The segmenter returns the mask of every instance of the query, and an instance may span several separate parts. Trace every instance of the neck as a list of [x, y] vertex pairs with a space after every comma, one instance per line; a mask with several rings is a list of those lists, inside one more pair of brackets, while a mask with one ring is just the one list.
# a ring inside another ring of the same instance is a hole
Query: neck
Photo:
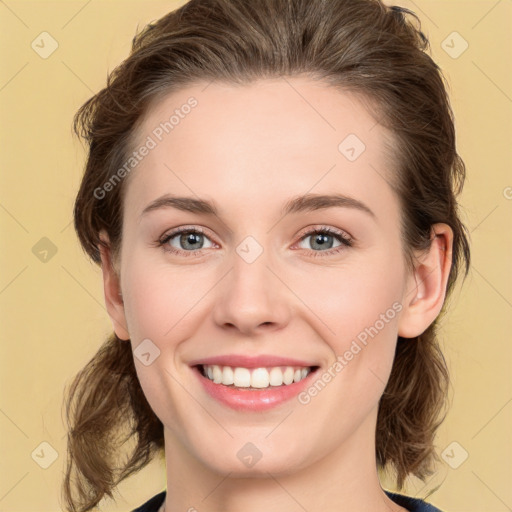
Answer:
[[[238, 512], [242, 510], [246, 512], [295, 512], [302, 509], [311, 512], [408, 512], [387, 497], [382, 488], [377, 474], [374, 443], [362, 441], [374, 439], [376, 412], [335, 450], [321, 456], [304, 457], [298, 467], [280, 467], [264, 456], [250, 469], [240, 470], [240, 465], [231, 468], [227, 463], [227, 471], [221, 472], [218, 467], [226, 461], [216, 461], [204, 456], [195, 456], [168, 428], [164, 429], [167, 473], [167, 494], [164, 512]], [[273, 451], [277, 453], [277, 445]]]

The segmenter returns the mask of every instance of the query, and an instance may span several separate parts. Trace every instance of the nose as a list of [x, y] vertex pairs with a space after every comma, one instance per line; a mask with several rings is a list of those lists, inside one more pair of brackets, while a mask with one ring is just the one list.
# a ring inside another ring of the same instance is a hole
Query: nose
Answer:
[[282, 329], [289, 323], [292, 305], [292, 294], [277, 271], [269, 265], [269, 260], [265, 251], [254, 261], [249, 263], [237, 254], [233, 254], [233, 265], [230, 271], [219, 284], [217, 288], [217, 296], [214, 308], [214, 320], [217, 325], [225, 329], [236, 330], [247, 336], [255, 336], [259, 332]]

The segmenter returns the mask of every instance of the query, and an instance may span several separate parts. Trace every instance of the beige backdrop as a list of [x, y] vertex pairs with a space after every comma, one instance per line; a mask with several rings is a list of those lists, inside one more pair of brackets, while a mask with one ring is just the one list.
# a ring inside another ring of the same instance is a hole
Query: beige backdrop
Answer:
[[[81, 177], [84, 151], [71, 134], [71, 119], [77, 108], [105, 84], [106, 74], [128, 54], [134, 31], [184, 2], [171, 1], [144, 1], [96, 0], [48, 2], [0, 0], [1, 67], [0, 72], [1, 139], [0, 223], [2, 238], [0, 285], [1, 343], [0, 434], [1, 450], [0, 511], [60, 511], [60, 485], [65, 459], [65, 433], [61, 411], [63, 388], [96, 350], [111, 328], [104, 306], [100, 272], [81, 252], [71, 222], [73, 200]], [[512, 111], [512, 1], [406, 0], [398, 3], [418, 13], [432, 46], [432, 54], [448, 78], [456, 120], [459, 150], [468, 168], [468, 179], [462, 202], [472, 240], [473, 264], [469, 279], [454, 296], [451, 314], [444, 320], [441, 335], [453, 377], [453, 405], [436, 444], [443, 461], [436, 475], [425, 485], [412, 479], [404, 492], [421, 496], [443, 483], [428, 499], [445, 512], [499, 512], [512, 509], [511, 419], [512, 415], [511, 345], [512, 291], [511, 261], [512, 233], [511, 115]], [[161, 462], [155, 462], [120, 487], [118, 505], [107, 504], [104, 510], [129, 510], [165, 487], [165, 471]]]

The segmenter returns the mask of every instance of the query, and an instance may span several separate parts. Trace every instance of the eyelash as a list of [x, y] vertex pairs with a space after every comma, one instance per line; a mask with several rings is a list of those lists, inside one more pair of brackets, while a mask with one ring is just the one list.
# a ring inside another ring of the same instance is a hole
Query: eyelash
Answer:
[[[335, 230], [326, 226], [319, 228], [315, 228], [302, 234], [298, 242], [300, 242], [310, 236], [314, 236], [320, 234], [326, 234], [333, 237], [339, 241], [341, 245], [332, 249], [324, 251], [317, 251], [309, 250], [313, 257], [322, 257], [335, 255], [349, 247], [353, 247], [353, 239], [343, 232]], [[200, 256], [202, 253], [202, 249], [195, 251], [185, 251], [180, 249], [170, 248], [170, 246], [165, 247], [169, 241], [178, 235], [185, 233], [199, 234], [207, 236], [201, 228], [181, 227], [165, 235], [157, 241], [157, 246], [162, 247], [164, 251], [177, 255], [188, 257], [193, 256]]]

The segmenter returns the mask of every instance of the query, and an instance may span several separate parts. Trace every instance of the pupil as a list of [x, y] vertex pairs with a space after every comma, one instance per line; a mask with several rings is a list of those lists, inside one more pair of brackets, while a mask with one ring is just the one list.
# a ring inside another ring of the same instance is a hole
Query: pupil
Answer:
[[[188, 244], [192, 245], [197, 244], [201, 235], [193, 233], [187, 233], [189, 234], [182, 235], [182, 246], [186, 248]], [[192, 247], [193, 250], [196, 247]]]
[[332, 237], [331, 235], [321, 234], [317, 234], [316, 238], [315, 239], [315, 243], [319, 245], [319, 247], [323, 248], [327, 247], [328, 248], [330, 248], [332, 244], [332, 241], [330, 245], [327, 240], [327, 239]]

